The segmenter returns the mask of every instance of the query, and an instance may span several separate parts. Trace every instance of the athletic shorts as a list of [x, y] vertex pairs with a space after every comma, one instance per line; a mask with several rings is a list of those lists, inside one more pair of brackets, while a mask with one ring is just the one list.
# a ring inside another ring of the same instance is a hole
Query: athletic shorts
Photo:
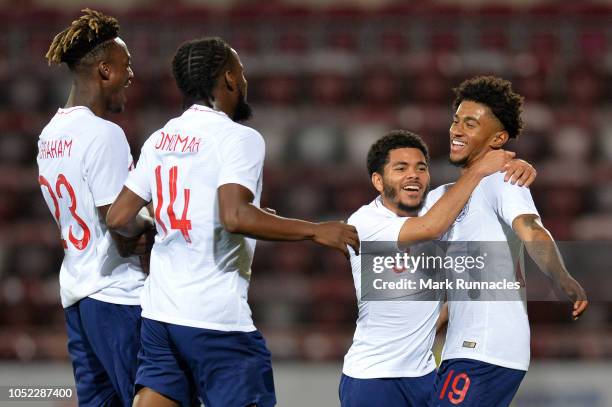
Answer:
[[113, 304], [89, 298], [84, 298], [75, 304], [64, 309], [68, 339], [68, 350], [72, 363], [76, 386], [76, 391], [80, 407], [100, 407], [131, 406], [134, 395], [134, 386], [140, 342], [141, 306]]
[[436, 407], [452, 407], [456, 406], [463, 407], [506, 407], [510, 405], [527, 371], [507, 368], [471, 359], [451, 359], [443, 361], [438, 371], [431, 406]]
[[207, 407], [243, 407], [255, 404], [259, 407], [270, 407], [276, 404], [270, 353], [261, 334], [257, 331], [249, 332], [229, 332], [182, 326], [143, 318], [141, 334], [142, 350], [140, 355], [136, 383], [136, 388], [147, 387], [185, 406], [192, 406], [194, 401], [193, 397], [195, 393]]
[[350, 377], [343, 374], [341, 378], [339, 393], [341, 403], [341, 407], [420, 407], [427, 406], [434, 385], [435, 377], [435, 371], [425, 376], [417, 377], [359, 379]]

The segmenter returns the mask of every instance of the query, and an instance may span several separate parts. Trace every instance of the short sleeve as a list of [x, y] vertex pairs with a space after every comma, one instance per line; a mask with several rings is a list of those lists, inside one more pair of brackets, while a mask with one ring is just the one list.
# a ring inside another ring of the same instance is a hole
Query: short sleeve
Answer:
[[142, 148], [138, 162], [136, 166], [129, 174], [125, 182], [125, 186], [144, 200], [148, 202], [151, 201], [152, 197], [151, 188], [148, 177], [149, 172], [153, 170], [148, 166], [150, 152], [148, 147], [148, 143], [145, 143]]
[[357, 230], [360, 240], [365, 241], [392, 242], [397, 242], [401, 229], [408, 217], [386, 216], [373, 208], [365, 207], [349, 218], [348, 223], [354, 226]]
[[250, 190], [255, 197], [257, 194], [257, 188], [262, 172], [265, 155], [265, 144], [263, 139], [257, 131], [245, 127], [238, 132], [232, 134], [223, 140], [218, 149], [221, 166], [218, 180], [217, 187], [231, 183], [235, 183], [243, 186]]
[[[371, 249], [387, 251], [396, 251], [400, 249], [398, 245], [399, 235], [405, 221], [409, 218], [405, 217], [390, 216], [370, 206], [364, 206], [349, 218], [347, 223], [354, 226], [357, 230], [360, 241], [361, 251], [368, 250], [363, 247], [368, 247]], [[374, 242], [383, 243], [382, 245], [368, 246], [363, 244], [368, 242]], [[351, 256], [356, 256], [353, 250], [349, 245], [348, 249]]]
[[84, 165], [87, 181], [96, 207], [104, 206], [112, 203], [120, 192], [127, 177], [132, 158], [131, 157], [130, 149], [124, 134], [119, 126], [108, 124], [101, 133], [95, 136], [92, 142], [89, 146], [84, 156]]
[[453, 184], [447, 184], [439, 187], [431, 191], [426, 195], [425, 200], [423, 206], [419, 211], [419, 216], [422, 216], [428, 212], [437, 202], [442, 196]]
[[494, 209], [496, 213], [510, 228], [515, 218], [521, 215], [532, 214], [539, 216], [538, 212], [529, 189], [525, 187], [521, 187], [517, 185], [513, 185], [509, 182], [504, 182], [504, 174], [500, 173], [496, 173], [486, 178], [485, 185], [483, 190], [487, 199]]

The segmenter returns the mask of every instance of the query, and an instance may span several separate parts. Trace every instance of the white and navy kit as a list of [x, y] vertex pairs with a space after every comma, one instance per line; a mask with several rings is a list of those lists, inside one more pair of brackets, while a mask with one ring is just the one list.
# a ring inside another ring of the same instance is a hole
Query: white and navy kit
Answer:
[[[435, 334], [435, 326], [440, 310], [440, 301], [362, 301], [361, 296], [361, 258], [351, 250], [351, 265], [358, 302], [358, 316], [357, 325], [352, 344], [344, 359], [343, 375], [340, 387], [340, 397], [343, 406], [380, 405], [390, 406], [423, 405], [430, 394], [434, 379], [435, 361], [431, 350], [433, 345]], [[349, 218], [348, 223], [355, 226], [362, 242], [397, 242], [401, 229], [408, 218], [400, 217], [384, 206], [380, 196], [368, 205], [363, 206]]]
[[[146, 282], [142, 297], [143, 319], [143, 359], [139, 368], [137, 384], [151, 388], [185, 404], [190, 404], [189, 381], [194, 381], [199, 395], [206, 405], [273, 405], [275, 401], [269, 352], [253, 323], [247, 298], [255, 240], [240, 234], [230, 233], [224, 229], [219, 216], [218, 187], [227, 184], [240, 184], [253, 194], [253, 204], [259, 206], [262, 187], [262, 176], [265, 148], [264, 140], [257, 131], [234, 122], [226, 114], [201, 105], [193, 105], [180, 116], [171, 120], [161, 129], [152, 134], [144, 144], [138, 164], [125, 183], [126, 187], [147, 201], [153, 201], [157, 233], [151, 256], [150, 275]], [[218, 352], [206, 351], [215, 341], [219, 340]], [[181, 359], [171, 356], [170, 348], [178, 349]], [[235, 377], [222, 383], [223, 372]], [[190, 368], [183, 366], [183, 358], [189, 361]]]
[[85, 106], [79, 106], [67, 109], [60, 109], [39, 136], [37, 161], [39, 169], [39, 183], [45, 200], [59, 227], [65, 254], [60, 271], [61, 302], [65, 310], [69, 340], [68, 346], [74, 369], [80, 405], [98, 405], [118, 397], [123, 405], [131, 405], [139, 339], [140, 294], [145, 278], [137, 257], [124, 258], [120, 257], [98, 208], [112, 203], [120, 191], [132, 165], [132, 159], [125, 135], [119, 126], [97, 116]]
[[111, 204], [119, 193], [127, 177], [132, 161], [129, 145], [121, 128], [113, 123], [98, 117], [86, 107], [80, 106], [67, 109], [60, 109], [41, 133], [38, 144], [39, 151], [37, 159], [39, 170], [39, 181], [44, 198], [60, 229], [65, 255], [60, 272], [60, 285], [62, 305], [66, 308], [86, 297], [117, 304], [138, 305], [140, 293], [145, 278], [137, 257], [125, 258], [120, 257], [105, 224], [97, 208]]
[[[530, 331], [524, 295], [520, 301], [450, 301], [448, 330], [442, 358], [444, 362], [438, 375], [435, 398], [440, 405], [456, 405], [459, 401], [461, 406], [508, 405], [517, 389], [529, 365], [530, 353]], [[512, 281], [525, 276], [517, 276], [517, 265], [522, 271], [523, 244], [512, 229], [512, 222], [520, 215], [529, 214], [538, 215], [529, 189], [504, 182], [504, 174], [497, 173], [484, 178], [473, 192], [465, 208], [443, 238], [450, 242], [501, 242], [502, 254], [495, 259], [497, 270], [501, 270], [500, 276]], [[430, 208], [443, 194], [449, 186], [445, 184], [428, 194], [426, 207]], [[501, 387], [488, 389], [495, 381], [495, 375], [507, 384], [512, 375], [515, 385], [505, 391]], [[452, 384], [455, 380], [460, 383], [453, 393], [445, 382]], [[492, 394], [496, 399], [484, 400], [484, 394]], [[467, 376], [457, 379], [457, 374], [463, 373]], [[491, 365], [499, 368], [491, 370]]]

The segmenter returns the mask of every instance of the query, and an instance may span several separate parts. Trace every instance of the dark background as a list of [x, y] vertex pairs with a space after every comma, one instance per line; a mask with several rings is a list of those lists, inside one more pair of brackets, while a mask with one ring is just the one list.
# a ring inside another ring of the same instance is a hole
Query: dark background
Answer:
[[[595, 240], [612, 238], [612, 4], [544, 1], [488, 2], [369, 2], [336, 4], [332, 2], [227, 2], [205, 5], [192, 2], [153, 3], [125, 1], [103, 10], [119, 18], [122, 36], [131, 51], [135, 77], [129, 90], [127, 111], [113, 119], [124, 128], [136, 159], [147, 136], [180, 112], [181, 100], [170, 73], [170, 59], [181, 41], [205, 35], [220, 35], [240, 53], [249, 85], [249, 100], [256, 114], [250, 125], [260, 131], [268, 144], [262, 204], [276, 209], [280, 215], [316, 220], [343, 219], [375, 197], [365, 166], [365, 155], [371, 143], [391, 128], [405, 128], [424, 136], [432, 153], [432, 187], [454, 179], [457, 170], [447, 164], [448, 130], [451, 120], [452, 87], [474, 74], [495, 74], [512, 80], [516, 90], [526, 96], [525, 133], [508, 147], [536, 166], [539, 175], [532, 192], [545, 224], [558, 240]], [[0, 1], [0, 255], [0, 359], [19, 361], [67, 361], [63, 314], [59, 300], [58, 274], [63, 254], [57, 229], [37, 185], [36, 144], [39, 132], [66, 99], [71, 84], [66, 67], [48, 67], [44, 55], [54, 35], [78, 15], [83, 2]], [[349, 346], [355, 326], [356, 310], [355, 292], [349, 266], [340, 254], [306, 243], [290, 244], [259, 242], [256, 250], [250, 298], [256, 325], [263, 331], [276, 361], [340, 361]], [[569, 322], [569, 304], [530, 302], [534, 359], [598, 361], [612, 357], [612, 303], [600, 301], [592, 304], [582, 321]], [[610, 286], [612, 277], [603, 278], [602, 285]]]

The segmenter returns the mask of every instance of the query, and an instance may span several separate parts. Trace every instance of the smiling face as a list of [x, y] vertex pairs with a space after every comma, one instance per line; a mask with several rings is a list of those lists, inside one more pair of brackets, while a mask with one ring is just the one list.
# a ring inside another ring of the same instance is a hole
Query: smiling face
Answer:
[[110, 48], [107, 61], [110, 67], [108, 80], [104, 81], [106, 100], [106, 106], [107, 110], [113, 113], [119, 113], [123, 111], [127, 102], [126, 89], [130, 84], [134, 76], [131, 66], [130, 54], [125, 43], [120, 38], [116, 38]]
[[449, 159], [452, 164], [461, 167], [468, 167], [475, 161], [492, 149], [501, 148], [508, 139], [508, 133], [504, 130], [502, 125], [487, 106], [473, 101], [464, 100], [458, 107], [453, 119], [450, 129], [450, 154]]
[[382, 196], [384, 205], [400, 216], [415, 216], [424, 203], [424, 198], [429, 188], [430, 179], [426, 157], [419, 148], [406, 147], [389, 150], [388, 161], [384, 166], [383, 175], [376, 172], [372, 175], [372, 181], [375, 187]]

